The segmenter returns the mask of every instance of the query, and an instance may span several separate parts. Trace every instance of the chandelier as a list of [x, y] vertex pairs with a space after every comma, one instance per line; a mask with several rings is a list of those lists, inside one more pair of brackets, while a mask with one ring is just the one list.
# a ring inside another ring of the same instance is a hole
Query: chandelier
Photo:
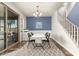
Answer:
[[36, 12], [32, 14], [34, 15], [32, 16], [38, 17], [42, 16], [42, 14], [39, 10], [39, 6], [36, 6]]

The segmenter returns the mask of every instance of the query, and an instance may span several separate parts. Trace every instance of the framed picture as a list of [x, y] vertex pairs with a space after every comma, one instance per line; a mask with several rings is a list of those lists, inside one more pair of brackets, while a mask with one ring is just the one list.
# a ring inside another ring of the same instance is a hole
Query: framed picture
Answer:
[[42, 22], [36, 22], [36, 29], [42, 29]]

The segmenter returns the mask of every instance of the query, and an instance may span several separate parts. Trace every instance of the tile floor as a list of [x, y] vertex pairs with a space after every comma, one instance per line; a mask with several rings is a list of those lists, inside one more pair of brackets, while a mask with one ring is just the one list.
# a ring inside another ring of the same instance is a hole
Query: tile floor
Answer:
[[65, 54], [54, 44], [53, 40], [50, 40], [50, 43], [51, 47], [50, 49], [47, 43], [46, 42], [43, 50], [41, 47], [37, 47], [35, 49], [31, 43], [27, 49], [27, 47], [28, 43], [26, 43], [23, 47], [9, 53], [2, 55], [5, 56], [65, 56]]

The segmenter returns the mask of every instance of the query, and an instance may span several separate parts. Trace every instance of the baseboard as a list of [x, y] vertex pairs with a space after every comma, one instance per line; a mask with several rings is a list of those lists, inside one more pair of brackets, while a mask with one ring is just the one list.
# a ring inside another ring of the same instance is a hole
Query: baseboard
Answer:
[[12, 47], [19, 43], [19, 41], [15, 43], [5, 49], [1, 51], [0, 50], [0, 54], [1, 54]]
[[51, 37], [52, 40], [59, 49], [67, 56], [75, 56], [72, 54], [62, 46], [53, 39]]

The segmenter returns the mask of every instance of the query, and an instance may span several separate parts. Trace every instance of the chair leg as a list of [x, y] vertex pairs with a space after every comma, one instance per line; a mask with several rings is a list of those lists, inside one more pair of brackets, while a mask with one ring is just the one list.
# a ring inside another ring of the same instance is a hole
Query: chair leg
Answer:
[[51, 48], [50, 43], [48, 41], [49, 48]]
[[44, 41], [42, 42], [43, 46], [45, 46], [45, 42]]
[[34, 46], [35, 49], [36, 45], [36, 43]]
[[44, 46], [41, 44], [42, 49], [44, 49]]
[[33, 46], [35, 49], [35, 42], [33, 42]]
[[27, 49], [29, 47], [30, 43], [32, 43], [34, 47], [35, 47], [34, 43], [35, 44], [34, 42], [28, 42]]
[[27, 49], [29, 46], [30, 42], [28, 42]]

